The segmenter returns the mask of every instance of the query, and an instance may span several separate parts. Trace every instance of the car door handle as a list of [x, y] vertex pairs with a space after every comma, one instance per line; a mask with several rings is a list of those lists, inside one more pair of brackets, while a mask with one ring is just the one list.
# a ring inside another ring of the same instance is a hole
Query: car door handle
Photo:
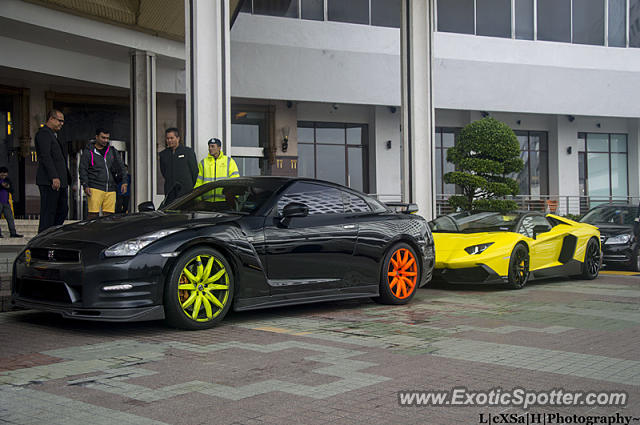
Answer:
[[356, 227], [356, 225], [354, 224], [350, 224], [348, 225], [343, 225], [343, 229], [355, 229]]

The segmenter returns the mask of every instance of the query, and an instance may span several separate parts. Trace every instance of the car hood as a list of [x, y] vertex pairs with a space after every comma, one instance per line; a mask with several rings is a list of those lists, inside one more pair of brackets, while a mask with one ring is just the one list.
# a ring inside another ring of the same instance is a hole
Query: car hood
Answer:
[[97, 219], [79, 222], [59, 227], [37, 236], [29, 244], [36, 245], [49, 244], [56, 241], [72, 241], [96, 243], [102, 245], [107, 246], [146, 234], [161, 230], [179, 227], [197, 227], [205, 225], [211, 225], [239, 220], [240, 216], [230, 214], [214, 213], [167, 213], [160, 211], [153, 211], [127, 215], [113, 215]]
[[599, 224], [595, 226], [600, 230], [601, 235], [612, 236], [625, 233], [633, 233], [633, 225], [625, 225], [603, 224]]

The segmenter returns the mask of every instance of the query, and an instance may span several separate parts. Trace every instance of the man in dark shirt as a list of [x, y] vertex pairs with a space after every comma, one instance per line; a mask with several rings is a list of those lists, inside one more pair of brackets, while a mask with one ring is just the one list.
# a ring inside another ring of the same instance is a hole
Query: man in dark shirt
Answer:
[[198, 167], [196, 157], [194, 151], [180, 143], [180, 137], [178, 128], [169, 128], [165, 132], [167, 148], [159, 154], [161, 172], [165, 180], [164, 186], [165, 198], [164, 204], [168, 204], [175, 199], [190, 192], [194, 187], [198, 173]]
[[[10, 237], [14, 237], [18, 238], [24, 235], [17, 234], [14, 221], [13, 212], [10, 204], [9, 197], [13, 192], [12, 184], [8, 176], [8, 168], [3, 166], [0, 169], [0, 214], [4, 214], [10, 233]], [[2, 236], [0, 233], [0, 239]]]
[[35, 137], [35, 144], [38, 163], [36, 182], [39, 188], [41, 201], [40, 210], [40, 220], [38, 232], [41, 232], [52, 226], [61, 225], [67, 217], [68, 211], [68, 198], [67, 189], [70, 178], [66, 158], [66, 151], [57, 138], [57, 132], [61, 130], [64, 123], [64, 116], [62, 112], [54, 109], [48, 113], [46, 123], [37, 133]]

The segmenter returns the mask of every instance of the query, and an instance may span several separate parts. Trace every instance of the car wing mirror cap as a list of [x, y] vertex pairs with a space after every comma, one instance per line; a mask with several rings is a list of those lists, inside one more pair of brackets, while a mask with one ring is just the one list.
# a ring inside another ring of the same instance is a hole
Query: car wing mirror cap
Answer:
[[296, 202], [292, 202], [288, 204], [283, 208], [282, 216], [285, 218], [300, 217], [305, 217], [309, 215], [309, 210], [308, 206], [302, 203]]
[[536, 239], [537, 235], [543, 233], [550, 231], [550, 229], [546, 226], [542, 225], [538, 225], [533, 227], [533, 239]]
[[138, 206], [138, 211], [141, 212], [155, 211], [155, 207], [152, 201], [147, 201], [140, 203]]

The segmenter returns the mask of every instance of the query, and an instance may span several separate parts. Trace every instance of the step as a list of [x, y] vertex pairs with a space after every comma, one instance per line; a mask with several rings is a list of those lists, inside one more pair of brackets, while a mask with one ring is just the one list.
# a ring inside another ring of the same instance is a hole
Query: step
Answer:
[[[4, 237], [0, 239], [0, 246], [24, 246], [31, 239], [36, 236], [38, 232], [39, 220], [15, 219], [16, 232], [24, 236], [21, 238], [10, 238], [8, 227], [6, 220], [4, 218], [0, 220], [0, 234]], [[64, 225], [76, 222], [76, 220], [65, 220]]]

